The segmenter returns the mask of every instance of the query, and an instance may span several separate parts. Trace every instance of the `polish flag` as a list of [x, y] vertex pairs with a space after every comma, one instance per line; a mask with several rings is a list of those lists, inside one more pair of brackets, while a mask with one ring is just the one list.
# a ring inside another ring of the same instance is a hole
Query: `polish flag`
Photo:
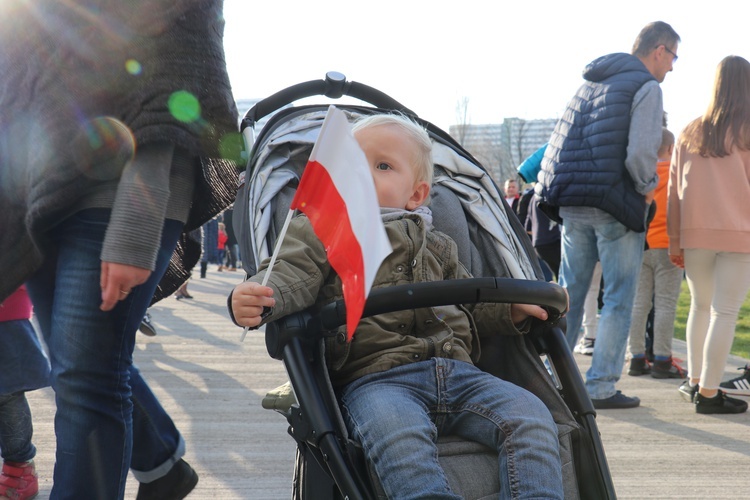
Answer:
[[343, 112], [334, 106], [330, 106], [290, 207], [304, 212], [310, 220], [315, 233], [326, 248], [329, 262], [342, 280], [346, 315], [347, 342], [351, 340], [362, 314], [365, 302], [382, 261], [392, 252], [382, 221], [374, 183], [366, 157], [353, 136], [351, 126]]

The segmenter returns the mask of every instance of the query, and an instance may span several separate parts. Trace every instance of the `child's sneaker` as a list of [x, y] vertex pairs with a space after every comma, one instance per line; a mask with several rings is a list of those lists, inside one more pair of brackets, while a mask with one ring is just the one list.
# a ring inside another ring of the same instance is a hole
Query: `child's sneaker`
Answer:
[[628, 375], [633, 376], [639, 376], [648, 374], [652, 371], [645, 356], [641, 357], [637, 357], [631, 358], [628, 373]]
[[675, 378], [683, 379], [686, 375], [685, 370], [680, 366], [677, 363], [671, 356], [669, 359], [661, 361], [662, 360], [655, 360], [651, 367], [651, 376], [658, 379]]
[[595, 338], [582, 337], [578, 344], [574, 348], [574, 352], [577, 353], [590, 356], [593, 355], [595, 342]]
[[20, 463], [14, 462], [4, 462], [0, 476], [0, 498], [14, 500], [29, 500], [35, 498], [38, 493], [38, 480], [33, 460]]
[[683, 399], [694, 404], [695, 396], [698, 392], [699, 388], [698, 384], [691, 386], [689, 381], [687, 378], [679, 387], [678, 389]]
[[743, 368], [739, 368], [740, 370], [744, 370], [742, 375], [728, 381], [720, 383], [720, 389], [726, 393], [737, 395], [750, 396], [750, 365], [747, 365]]

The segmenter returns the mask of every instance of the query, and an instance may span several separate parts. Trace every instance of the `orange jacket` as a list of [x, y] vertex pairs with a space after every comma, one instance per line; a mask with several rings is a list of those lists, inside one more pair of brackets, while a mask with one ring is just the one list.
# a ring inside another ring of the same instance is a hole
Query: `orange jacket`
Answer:
[[659, 181], [655, 192], [656, 212], [654, 217], [649, 226], [647, 234], [647, 244], [650, 249], [661, 248], [669, 248], [669, 242], [666, 219], [667, 213], [667, 200], [670, 159], [660, 160], [657, 164], [657, 173], [659, 177]]

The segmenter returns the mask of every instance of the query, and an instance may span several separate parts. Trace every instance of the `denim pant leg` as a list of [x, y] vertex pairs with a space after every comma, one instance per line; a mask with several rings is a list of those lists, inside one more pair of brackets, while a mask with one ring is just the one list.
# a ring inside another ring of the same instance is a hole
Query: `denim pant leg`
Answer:
[[32, 443], [33, 426], [30, 409], [24, 391], [11, 394], [0, 395], [0, 451], [3, 461], [12, 462], [25, 462], [33, 459], [36, 453], [36, 449]]
[[[110, 312], [100, 311], [101, 289], [99, 283], [101, 268], [100, 254], [109, 216], [109, 210], [83, 210], [69, 218], [51, 232], [53, 245], [42, 268], [28, 282], [29, 292], [38, 317], [41, 329], [49, 348], [52, 367], [52, 385], [55, 391], [57, 408], [55, 419], [57, 449], [52, 498], [122, 498], [131, 458], [133, 439], [131, 384], [140, 384], [139, 377], [133, 379], [132, 358], [136, 330], [150, 302], [157, 284], [167, 266], [182, 227], [180, 222], [166, 221], [162, 234], [162, 244], [155, 270], [147, 282], [137, 287]], [[139, 442], [138, 446], [148, 447], [154, 454], [162, 453], [163, 442]], [[175, 432], [173, 428], [163, 430], [166, 436]], [[159, 406], [148, 411], [164, 412]], [[178, 435], [171, 438], [175, 443], [180, 439]]]
[[570, 309], [566, 315], [566, 339], [569, 347], [572, 351], [577, 341], [582, 322], [585, 301], [592, 279], [596, 263], [599, 259], [596, 238], [596, 234], [593, 225], [564, 220], [562, 231], [562, 256], [560, 278], [560, 285], [565, 287], [569, 295]]
[[501, 491], [500, 498], [511, 499], [563, 499], [562, 468], [559, 453], [559, 443], [556, 425], [547, 407], [533, 394], [520, 387], [486, 373], [468, 363], [436, 358], [440, 405], [433, 415], [439, 434], [454, 434], [498, 450]]
[[130, 378], [132, 391], [133, 413], [133, 446], [130, 466], [134, 476], [140, 483], [149, 483], [166, 475], [175, 463], [185, 455], [185, 442], [173, 422], [140, 374], [136, 366], [132, 365], [130, 371]]
[[364, 377], [345, 388], [342, 399], [348, 424], [353, 436], [361, 442], [389, 498], [457, 498], [449, 489], [446, 478], [437, 460], [435, 442], [439, 434], [456, 434], [497, 449], [500, 463], [501, 498], [511, 499], [530, 498], [554, 499], [563, 497], [557, 430], [549, 411], [540, 400], [523, 389], [485, 373], [468, 363], [436, 358]]
[[616, 393], [615, 384], [620, 378], [624, 363], [624, 358], [631, 319], [632, 309], [642, 261], [645, 241], [645, 233], [633, 232], [617, 221], [596, 226], [597, 243], [602, 269], [604, 284], [603, 306], [599, 323], [596, 345], [592, 358], [591, 366], [586, 375], [586, 387], [591, 398], [596, 399], [608, 398]]
[[342, 410], [351, 436], [362, 445], [366, 460], [379, 479], [387, 498], [409, 499], [413, 498], [448, 499], [460, 499], [457, 495], [451, 492], [447, 479], [437, 459], [437, 430], [430, 417], [430, 409], [437, 407], [437, 392], [434, 361], [423, 361], [364, 376], [346, 386], [341, 393]]

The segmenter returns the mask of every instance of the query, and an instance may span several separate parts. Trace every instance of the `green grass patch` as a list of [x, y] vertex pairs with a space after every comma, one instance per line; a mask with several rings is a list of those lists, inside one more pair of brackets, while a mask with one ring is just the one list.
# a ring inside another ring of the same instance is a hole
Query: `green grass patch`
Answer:
[[[740, 310], [735, 330], [735, 336], [731, 353], [746, 359], [750, 359], [750, 295], [747, 296]], [[690, 306], [690, 293], [686, 281], [683, 280], [681, 291], [677, 306], [677, 312], [674, 335], [678, 339], [685, 340], [686, 336], [686, 324]]]

